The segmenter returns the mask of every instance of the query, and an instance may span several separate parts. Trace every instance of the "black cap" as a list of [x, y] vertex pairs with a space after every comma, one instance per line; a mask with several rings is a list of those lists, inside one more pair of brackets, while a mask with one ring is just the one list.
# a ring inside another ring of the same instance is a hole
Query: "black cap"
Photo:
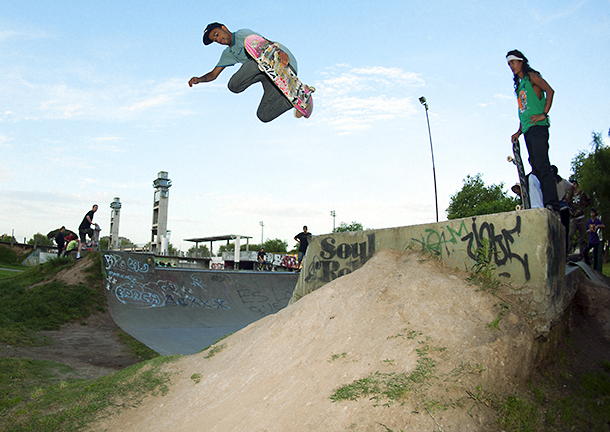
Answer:
[[203, 43], [204, 45], [208, 45], [212, 43], [212, 42], [209, 38], [209, 32], [214, 29], [223, 26], [223, 24], [216, 22], [209, 24], [204, 31], [203, 36]]

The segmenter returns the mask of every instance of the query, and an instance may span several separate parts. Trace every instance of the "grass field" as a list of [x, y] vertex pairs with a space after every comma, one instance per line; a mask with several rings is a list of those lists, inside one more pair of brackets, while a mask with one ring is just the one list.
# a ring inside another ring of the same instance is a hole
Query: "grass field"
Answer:
[[[161, 365], [177, 357], [162, 357], [126, 334], [122, 334], [121, 338], [133, 351], [147, 360], [108, 376], [93, 380], [73, 379], [74, 371], [68, 366], [48, 361], [11, 357], [0, 357], [0, 430], [10, 432], [80, 431], [110, 406], [117, 407], [122, 404], [134, 405], [146, 394], [166, 391], [167, 375], [161, 371]], [[45, 344], [49, 341], [36, 335], [38, 330], [56, 330], [63, 323], [86, 318], [92, 313], [103, 311], [106, 307], [101, 268], [101, 254], [92, 256], [91, 264], [86, 270], [87, 285], [71, 285], [52, 279], [58, 272], [74, 265], [75, 261], [68, 258], [55, 258], [46, 263], [30, 268], [22, 268], [24, 272], [0, 271], [0, 342], [5, 345], [16, 346], [36, 346]], [[13, 263], [0, 263], [0, 267], [21, 267]]]

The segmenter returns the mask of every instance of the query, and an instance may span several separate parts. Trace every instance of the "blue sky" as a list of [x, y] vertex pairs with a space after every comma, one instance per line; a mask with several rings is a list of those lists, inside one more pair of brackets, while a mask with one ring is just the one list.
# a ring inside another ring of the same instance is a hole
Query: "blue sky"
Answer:
[[[515, 168], [505, 160], [511, 152], [510, 136], [518, 129], [516, 102], [505, 53], [519, 48], [556, 91], [551, 113], [551, 160], [566, 178], [570, 173], [570, 162], [579, 150], [589, 150], [592, 130], [606, 135], [610, 125], [609, 90], [610, 1], [466, 1], [298, 2], [110, 1], [101, 3], [29, 1], [0, 3], [0, 234], [14, 232], [18, 240], [65, 225], [74, 231], [94, 202], [100, 207], [94, 218], [108, 235], [112, 198], [122, 199], [120, 234], [141, 245], [151, 239], [153, 182], [159, 171], [167, 171], [171, 180], [168, 227], [173, 245], [185, 251], [192, 245], [182, 239], [233, 233], [251, 236], [259, 243], [263, 220], [265, 238], [280, 238], [293, 245], [292, 237], [306, 224], [314, 235], [332, 231], [331, 209], [336, 212], [336, 223], [356, 221], [371, 229], [435, 222], [434, 190], [428, 130], [420, 96], [427, 97], [435, 159], [440, 219], [446, 219], [445, 208], [467, 175], [481, 173], [486, 184], [503, 182], [506, 189], [517, 181]], [[188, 88], [188, 80], [214, 68], [223, 47], [201, 44], [202, 29], [212, 21], [224, 22], [232, 32], [245, 27], [286, 45], [298, 59], [300, 80], [316, 87], [314, 113], [310, 119], [296, 119], [289, 113], [266, 125], [254, 116], [263, 90], [258, 84], [238, 96], [229, 92], [225, 84], [238, 67], [226, 68], [216, 81]]]

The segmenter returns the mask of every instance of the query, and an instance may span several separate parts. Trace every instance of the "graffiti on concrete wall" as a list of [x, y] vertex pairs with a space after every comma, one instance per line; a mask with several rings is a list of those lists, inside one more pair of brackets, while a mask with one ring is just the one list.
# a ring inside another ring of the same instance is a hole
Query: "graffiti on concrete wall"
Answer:
[[106, 288], [111, 291], [120, 302], [140, 308], [147, 308], [167, 306], [198, 307], [210, 309], [229, 309], [227, 302], [220, 298], [204, 298], [195, 294], [195, 288], [200, 293], [205, 292], [206, 288], [202, 280], [192, 273], [188, 285], [170, 280], [157, 280], [151, 265], [147, 262], [137, 260], [130, 257], [124, 259], [122, 255], [116, 254], [104, 254], [104, 264], [107, 276]]
[[320, 241], [320, 245], [321, 249], [319, 254], [312, 257], [306, 265], [306, 272], [305, 281], [309, 283], [317, 279], [326, 283], [351, 272], [361, 267], [375, 253], [375, 234], [371, 233], [366, 235], [366, 241], [351, 243], [346, 243], [336, 244], [336, 239], [332, 236], [323, 237]]
[[478, 258], [479, 250], [483, 245], [482, 239], [488, 239], [489, 252], [493, 257], [494, 263], [500, 271], [499, 276], [511, 277], [510, 273], [501, 269], [509, 263], [518, 262], [522, 268], [525, 281], [530, 280], [531, 277], [527, 253], [520, 255], [512, 250], [517, 237], [521, 234], [522, 226], [522, 218], [516, 214], [514, 227], [510, 228], [497, 228], [494, 223], [484, 222], [479, 225], [476, 217], [471, 218], [470, 229], [467, 225], [465, 219], [461, 224], [458, 230], [445, 226], [438, 229], [425, 229], [426, 235], [418, 239], [414, 237], [412, 240], [421, 244], [423, 248], [441, 256], [445, 255], [450, 256], [454, 248], [461, 248], [465, 246], [468, 257], [476, 263]]
[[222, 272], [198, 271], [181, 271], [161, 269], [155, 270], [152, 259], [143, 256], [140, 260], [118, 254], [106, 253], [103, 258], [106, 275], [106, 287], [121, 303], [139, 308], [170, 307], [175, 306], [219, 310], [230, 310], [233, 302], [242, 307], [246, 306], [253, 312], [262, 315], [276, 312], [285, 307], [292, 293], [293, 284], [282, 287], [265, 285], [264, 292], [259, 291], [256, 286], [245, 286], [237, 276]]
[[[510, 226], [503, 226], [485, 221], [481, 223], [475, 218], [462, 220], [457, 229], [455, 223], [437, 224], [432, 228], [426, 228], [420, 236], [408, 239], [402, 247], [404, 251], [412, 247], [413, 243], [421, 245], [422, 249], [438, 255], [442, 258], [448, 258], [457, 253], [465, 254], [475, 264], [484, 239], [488, 240], [489, 249], [500, 276], [510, 278], [515, 270], [515, 263], [527, 282], [531, 278], [528, 255], [527, 253], [520, 254], [514, 250], [516, 241], [522, 232], [522, 217], [517, 214], [513, 223], [509, 222]], [[330, 235], [319, 239], [319, 252], [312, 256], [308, 256], [305, 271], [305, 283], [318, 285], [327, 283], [361, 267], [375, 253], [375, 233], [369, 233], [359, 242], [337, 244], [337, 237]]]

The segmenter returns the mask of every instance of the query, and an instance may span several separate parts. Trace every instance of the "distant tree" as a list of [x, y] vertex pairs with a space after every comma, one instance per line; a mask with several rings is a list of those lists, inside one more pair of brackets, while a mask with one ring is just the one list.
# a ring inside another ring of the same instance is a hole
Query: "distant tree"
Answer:
[[132, 248], [138, 246], [129, 239], [124, 237], [119, 237], [119, 248], [123, 247], [124, 248]]
[[[128, 248], [128, 249], [132, 248], [137, 247], [137, 245], [133, 243], [130, 239], [123, 237], [119, 237], [119, 241], [118, 248]], [[100, 238], [99, 242], [100, 248], [107, 251], [110, 245], [110, 236], [104, 236]]]
[[193, 246], [187, 250], [188, 255], [196, 255], [205, 257], [209, 257], [211, 255], [209, 249], [204, 245], [196, 245], [198, 246]]
[[336, 227], [333, 232], [339, 233], [344, 232], [348, 232], [365, 230], [362, 224], [354, 221], [352, 221], [352, 223], [348, 225], [347, 223], [343, 222], [338, 226], [340, 227]]
[[30, 240], [26, 243], [32, 245], [36, 244], [38, 246], [53, 246], [53, 240], [44, 235], [40, 233], [36, 233]]
[[275, 239], [267, 239], [264, 244], [265, 251], [268, 253], [287, 253], [288, 243], [285, 241], [277, 238]]
[[235, 250], [235, 244], [233, 243], [229, 243], [228, 245], [226, 244], [221, 245], [218, 250], [218, 256], [219, 256], [224, 252], [234, 252]]
[[450, 197], [450, 204], [446, 211], [448, 220], [474, 216], [505, 212], [515, 210], [516, 206], [521, 203], [519, 197], [511, 197], [503, 190], [504, 184], [486, 186], [481, 178], [480, 172], [474, 177], [468, 176], [463, 181], [464, 185], [460, 191]]
[[3, 234], [0, 238], [0, 241], [5, 242], [11, 242], [11, 241], [16, 243], [16, 239], [13, 237], [7, 234]]
[[179, 250], [174, 247], [173, 244], [169, 243], [168, 244], [168, 255], [173, 256], [175, 256], [179, 254]]
[[110, 242], [110, 238], [109, 236], [105, 236], [101, 238], [100, 237], [99, 244], [100, 249], [104, 250], [108, 250], [109, 242]]
[[[601, 133], [592, 132], [592, 140], [591, 145], [592, 149], [590, 152], [580, 151], [572, 160], [571, 165], [573, 176], [579, 183], [579, 187], [592, 198], [592, 207], [595, 207], [601, 218], [607, 226], [610, 221], [610, 147], [604, 145]], [[602, 231], [606, 240], [610, 234], [610, 227]]]

